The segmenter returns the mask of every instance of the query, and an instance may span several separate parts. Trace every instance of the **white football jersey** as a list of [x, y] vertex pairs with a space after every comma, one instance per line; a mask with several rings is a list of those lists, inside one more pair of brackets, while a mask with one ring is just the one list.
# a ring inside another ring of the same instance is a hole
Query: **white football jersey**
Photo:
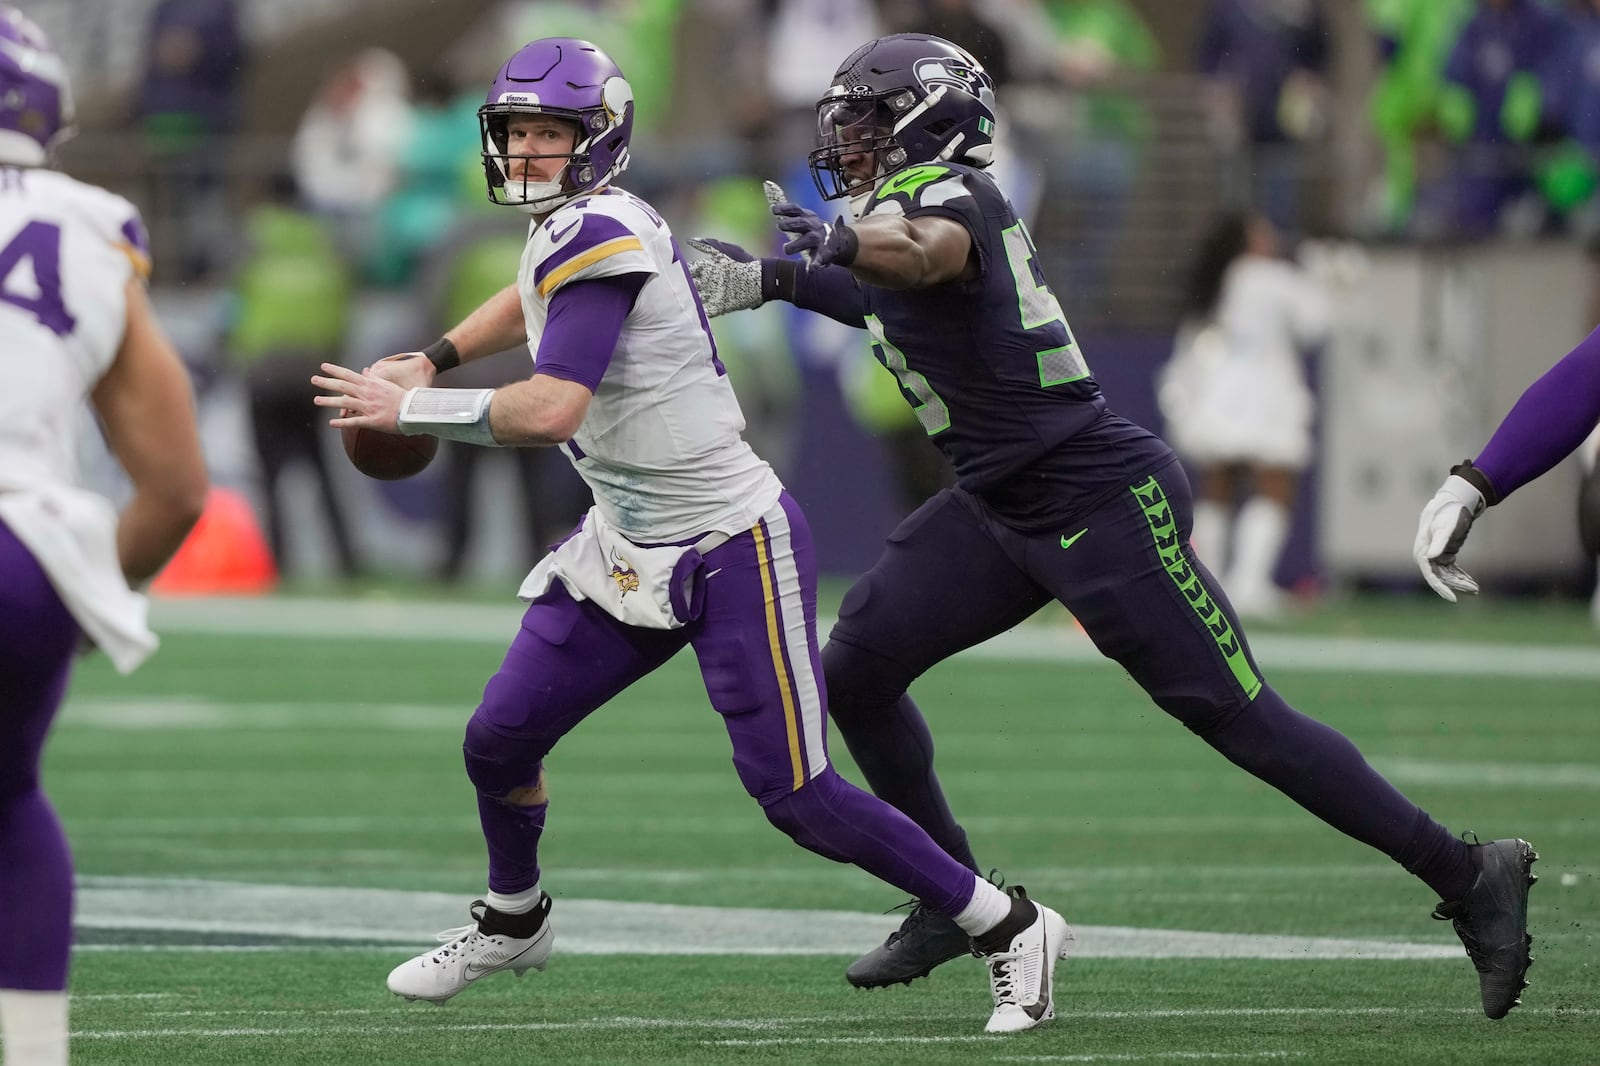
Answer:
[[565, 205], [532, 226], [519, 271], [519, 286], [531, 351], [537, 356], [551, 298], [564, 285], [587, 279], [642, 273], [649, 276], [625, 321], [614, 352], [578, 432], [564, 449], [591, 489], [602, 516], [623, 535], [639, 543], [678, 541], [711, 531], [739, 532], [754, 525], [783, 490], [775, 474], [741, 437], [745, 423], [684, 264], [666, 224], [646, 202], [623, 190], [610, 187]]
[[0, 166], [0, 371], [8, 383], [0, 392], [0, 519], [29, 550], [90, 639], [123, 673], [136, 667], [157, 645], [148, 628], [144, 596], [130, 590], [121, 569], [116, 541], [118, 515], [108, 500], [79, 486], [75, 449], [88, 397], [115, 359], [126, 333], [126, 286], [133, 275], [149, 275], [148, 243], [136, 209], [123, 198], [50, 170]]
[[148, 246], [137, 210], [125, 199], [52, 170], [0, 166], [0, 363], [7, 385], [0, 392], [0, 489], [20, 489], [78, 482], [75, 447], [85, 400], [111, 364], [122, 343], [126, 321], [125, 286], [135, 271], [148, 274]]

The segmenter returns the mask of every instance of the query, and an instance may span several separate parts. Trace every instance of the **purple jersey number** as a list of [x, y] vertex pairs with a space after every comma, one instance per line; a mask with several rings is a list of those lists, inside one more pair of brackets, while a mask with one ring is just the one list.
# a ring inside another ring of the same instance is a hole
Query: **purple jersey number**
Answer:
[[[59, 336], [69, 335], [75, 327], [75, 320], [66, 307], [62, 294], [59, 268], [61, 235], [59, 225], [35, 220], [28, 223], [0, 252], [0, 300], [31, 314], [42, 324]], [[36, 291], [20, 291], [11, 284], [12, 274], [24, 259], [29, 260], [36, 285]]]

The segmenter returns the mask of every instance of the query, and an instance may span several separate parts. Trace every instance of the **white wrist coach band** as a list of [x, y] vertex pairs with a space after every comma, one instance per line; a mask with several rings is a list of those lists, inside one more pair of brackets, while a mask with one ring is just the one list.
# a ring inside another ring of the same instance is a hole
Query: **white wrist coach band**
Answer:
[[499, 446], [490, 429], [490, 408], [495, 389], [411, 388], [403, 398], [397, 420], [398, 427], [404, 435], [428, 435], [485, 446]]

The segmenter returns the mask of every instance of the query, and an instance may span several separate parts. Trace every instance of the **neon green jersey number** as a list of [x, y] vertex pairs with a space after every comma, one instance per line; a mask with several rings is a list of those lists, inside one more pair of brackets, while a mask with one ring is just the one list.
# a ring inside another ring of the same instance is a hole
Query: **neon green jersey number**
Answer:
[[1078, 348], [1059, 302], [1044, 280], [1037, 264], [1037, 250], [1024, 224], [1020, 221], [1002, 232], [1008, 263], [1017, 289], [1020, 320], [1023, 330], [1034, 330], [1059, 321], [1066, 343], [1036, 353], [1041, 387], [1063, 384], [1089, 376], [1090, 371]]
[[864, 319], [876, 358], [896, 376], [903, 394], [912, 406], [915, 415], [927, 434], [932, 436], [950, 428], [950, 412], [948, 406], [937, 394], [923, 375], [909, 368], [904, 354], [886, 338], [884, 327], [877, 316], [868, 314]]

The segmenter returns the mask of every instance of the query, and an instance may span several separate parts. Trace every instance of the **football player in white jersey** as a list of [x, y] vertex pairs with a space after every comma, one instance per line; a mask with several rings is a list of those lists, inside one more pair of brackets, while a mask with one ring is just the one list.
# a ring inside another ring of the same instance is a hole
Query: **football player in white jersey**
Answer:
[[[67, 1063], [67, 996], [73, 880], [68, 844], [39, 780], [40, 749], [66, 689], [75, 650], [87, 639], [127, 673], [155, 648], [142, 597], [129, 587], [151, 577], [174, 552], [199, 515], [207, 485], [187, 373], [155, 320], [143, 286], [149, 267], [148, 244], [136, 209], [119, 197], [49, 169], [50, 149], [72, 122], [70, 93], [62, 62], [33, 24], [13, 9], [0, 7], [0, 338], [0, 362], [7, 385], [0, 393], [0, 676], [5, 679], [0, 708], [0, 1021], [6, 1066]], [[75, 446], [85, 401], [94, 406], [111, 450], [132, 480], [133, 496], [119, 516], [108, 500], [78, 486]]]
[[[970, 935], [989, 965], [995, 1001], [989, 1031], [1028, 1029], [1053, 1016], [1051, 975], [1070, 938], [1062, 917], [1018, 891], [1009, 896], [944, 853], [910, 819], [840, 778], [829, 764], [816, 630], [816, 571], [812, 541], [803, 515], [769, 467], [740, 438], [744, 422], [680, 251], [665, 223], [647, 203], [610, 183], [627, 166], [633, 92], [614, 63], [590, 42], [552, 37], [522, 47], [501, 69], [479, 114], [490, 199], [524, 209], [533, 219], [517, 280], [424, 352], [393, 356], [362, 373], [325, 364], [318, 405], [343, 410], [330, 424], [501, 445], [561, 445], [597, 500], [577, 530], [534, 569], [519, 592], [530, 603], [521, 628], [466, 728], [464, 752], [489, 853], [488, 893], [471, 907], [472, 922], [441, 937], [446, 943], [393, 969], [387, 986], [402, 998], [444, 1002], [484, 974], [544, 967], [551, 950], [550, 897], [541, 887], [538, 846], [548, 810], [541, 761], [561, 737], [593, 711], [687, 645], [694, 647], [713, 708], [724, 717], [739, 778], [772, 823], [814, 853], [860, 866], [947, 914]], [[526, 342], [535, 357], [531, 377], [496, 390], [434, 389], [436, 371]]]

